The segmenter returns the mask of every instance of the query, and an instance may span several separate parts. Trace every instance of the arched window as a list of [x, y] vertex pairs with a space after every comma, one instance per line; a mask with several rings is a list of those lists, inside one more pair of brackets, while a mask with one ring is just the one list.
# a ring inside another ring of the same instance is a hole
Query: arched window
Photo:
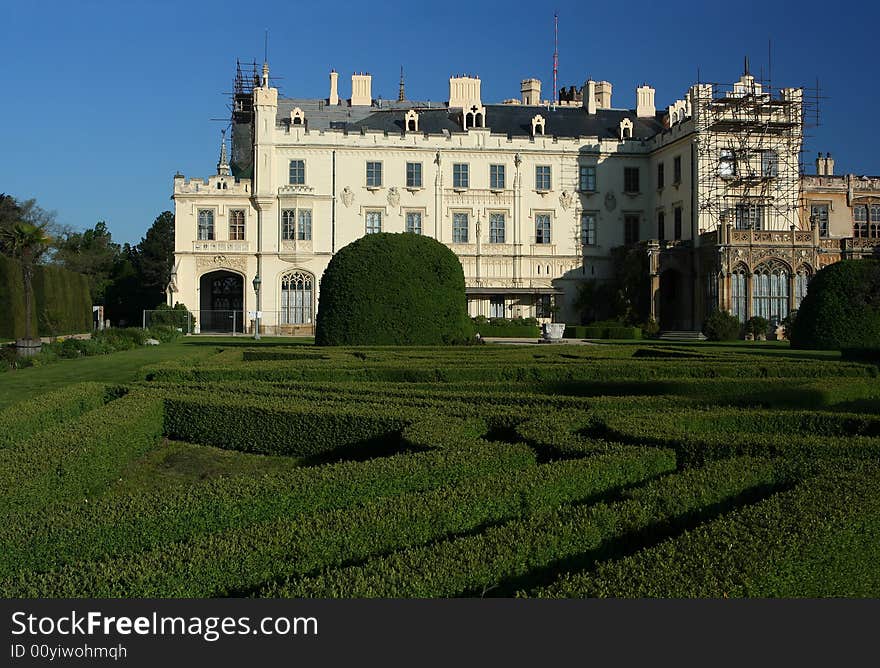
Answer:
[[731, 274], [731, 304], [732, 314], [738, 318], [743, 323], [747, 318], [747, 271], [744, 265], [738, 265]]
[[789, 286], [790, 274], [786, 265], [776, 260], [771, 260], [758, 266], [753, 274], [752, 287], [752, 315], [762, 317], [774, 324], [778, 323], [789, 314]]
[[313, 308], [313, 275], [300, 271], [292, 271], [283, 275], [281, 279], [281, 324], [311, 324]]
[[797, 269], [795, 280], [795, 292], [793, 308], [798, 310], [807, 292], [808, 286], [812, 273], [810, 267], [803, 265]]

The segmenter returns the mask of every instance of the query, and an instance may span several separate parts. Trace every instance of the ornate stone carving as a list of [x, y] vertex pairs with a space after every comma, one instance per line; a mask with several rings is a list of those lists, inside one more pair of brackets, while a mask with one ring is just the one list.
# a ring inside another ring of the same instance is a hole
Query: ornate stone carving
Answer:
[[574, 199], [573, 195], [570, 191], [564, 190], [560, 196], [560, 203], [564, 210], [568, 210], [573, 203]]
[[213, 255], [215, 256], [196, 257], [196, 266], [199, 271], [206, 269], [228, 269], [246, 273], [247, 265], [247, 258], [239, 256]]
[[387, 199], [390, 206], [394, 207], [398, 207], [400, 203], [400, 192], [396, 186], [390, 187], [387, 195]]
[[346, 207], [350, 207], [354, 200], [354, 194], [352, 190], [347, 186], [343, 190], [341, 196], [342, 202]]
[[617, 205], [616, 197], [612, 192], [608, 192], [605, 197], [604, 201], [605, 207], [609, 212], [614, 211]]

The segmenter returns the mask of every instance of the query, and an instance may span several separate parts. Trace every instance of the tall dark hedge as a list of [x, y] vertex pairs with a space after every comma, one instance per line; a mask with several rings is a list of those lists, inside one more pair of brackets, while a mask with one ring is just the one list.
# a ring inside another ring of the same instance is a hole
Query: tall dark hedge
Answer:
[[[20, 263], [13, 259], [6, 256], [0, 255], [0, 340], [12, 340], [24, 337], [25, 333], [25, 307], [23, 277]], [[32, 331], [37, 331], [36, 318], [33, 316]]]
[[809, 284], [808, 293], [802, 303], [792, 327], [791, 338], [792, 346], [798, 348], [825, 349], [833, 350], [852, 347], [865, 348], [880, 348], [880, 260], [846, 260], [831, 265], [819, 271]]
[[[91, 301], [87, 277], [58, 267], [38, 265], [34, 271], [33, 280], [34, 300], [32, 314], [32, 331], [41, 336], [48, 336], [87, 332], [91, 330]], [[13, 340], [25, 336], [25, 311], [24, 286], [21, 265], [17, 260], [0, 255], [0, 324], [0, 339]]]
[[319, 308], [316, 325], [316, 344], [321, 345], [429, 345], [458, 343], [472, 337], [473, 331], [467, 312], [463, 270], [457, 257], [449, 248], [429, 237], [407, 233], [382, 233], [367, 235], [341, 249], [331, 260], [321, 280]]
[[38, 325], [38, 330], [41, 336], [51, 336], [65, 334], [87, 332], [91, 330], [91, 301], [88, 278], [81, 274], [72, 272], [56, 266], [36, 266], [34, 274], [33, 283], [35, 296]]

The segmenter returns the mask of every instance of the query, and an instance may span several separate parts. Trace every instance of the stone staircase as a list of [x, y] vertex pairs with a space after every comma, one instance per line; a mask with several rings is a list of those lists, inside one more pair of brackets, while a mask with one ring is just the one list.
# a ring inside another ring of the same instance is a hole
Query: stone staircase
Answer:
[[664, 340], [689, 341], [705, 341], [706, 337], [701, 331], [665, 331], [660, 333], [659, 339]]

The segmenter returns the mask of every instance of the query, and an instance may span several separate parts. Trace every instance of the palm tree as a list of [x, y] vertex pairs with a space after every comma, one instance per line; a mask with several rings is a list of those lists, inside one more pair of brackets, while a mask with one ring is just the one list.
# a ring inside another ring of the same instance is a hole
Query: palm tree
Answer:
[[25, 340], [30, 341], [32, 337], [31, 327], [33, 304], [33, 292], [32, 281], [34, 268], [38, 259], [48, 247], [50, 239], [45, 230], [45, 225], [37, 225], [22, 221], [18, 221], [3, 231], [4, 242], [8, 252], [21, 262], [25, 295]]

